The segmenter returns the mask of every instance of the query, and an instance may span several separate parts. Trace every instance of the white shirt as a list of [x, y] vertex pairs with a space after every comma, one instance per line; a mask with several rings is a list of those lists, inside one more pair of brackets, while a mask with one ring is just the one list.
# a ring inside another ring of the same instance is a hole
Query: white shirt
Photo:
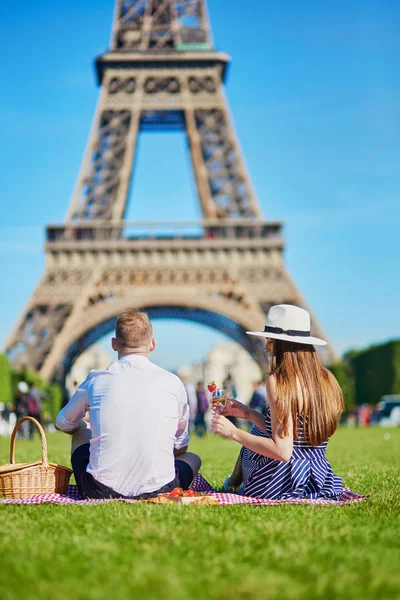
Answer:
[[90, 459], [87, 470], [98, 481], [124, 496], [133, 496], [157, 490], [175, 478], [174, 450], [187, 446], [189, 441], [188, 429], [189, 409], [185, 388], [178, 377], [152, 363], [145, 356], [130, 354], [114, 362], [104, 371], [91, 371], [85, 381], [79, 386], [67, 405], [57, 414], [56, 427], [66, 433], [74, 429], [89, 409], [91, 434], [90, 447]]
[[197, 413], [197, 406], [198, 404], [196, 391], [195, 386], [191, 383], [184, 383], [185, 390], [187, 395], [190, 413], [190, 420], [192, 427]]

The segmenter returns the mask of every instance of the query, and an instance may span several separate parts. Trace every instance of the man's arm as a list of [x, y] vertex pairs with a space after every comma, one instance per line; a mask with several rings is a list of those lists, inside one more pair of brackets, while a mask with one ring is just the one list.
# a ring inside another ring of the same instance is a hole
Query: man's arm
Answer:
[[65, 407], [61, 409], [56, 418], [55, 427], [59, 430], [69, 434], [71, 434], [81, 428], [87, 428], [87, 425], [83, 419], [88, 408], [87, 395], [87, 389], [89, 382], [89, 378], [87, 378], [77, 389]]
[[179, 448], [174, 448], [174, 456], [176, 457], [183, 454], [187, 452], [188, 448], [188, 445], [187, 445], [183, 447], [178, 449]]
[[179, 391], [178, 402], [179, 419], [178, 426], [175, 436], [174, 451], [174, 457], [183, 454], [187, 451], [189, 442], [189, 423], [190, 411], [185, 388], [180, 381], [181, 386]]

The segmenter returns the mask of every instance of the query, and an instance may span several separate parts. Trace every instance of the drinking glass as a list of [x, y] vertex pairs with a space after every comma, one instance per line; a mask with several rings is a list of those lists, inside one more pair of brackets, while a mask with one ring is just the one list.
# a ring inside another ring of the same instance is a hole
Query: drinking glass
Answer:
[[223, 388], [217, 388], [212, 394], [211, 398], [213, 411], [214, 410], [217, 414], [219, 414], [225, 409], [226, 403], [226, 390]]

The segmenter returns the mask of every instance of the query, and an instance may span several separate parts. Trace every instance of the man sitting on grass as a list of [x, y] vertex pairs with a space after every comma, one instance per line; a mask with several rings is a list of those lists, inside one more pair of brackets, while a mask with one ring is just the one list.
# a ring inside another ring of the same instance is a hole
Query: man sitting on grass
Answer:
[[[150, 362], [149, 356], [156, 346], [151, 323], [146, 313], [128, 309], [118, 315], [115, 336], [112, 340], [112, 349], [118, 353], [118, 360], [114, 362], [105, 371], [91, 371], [85, 381], [79, 386], [67, 405], [57, 415], [56, 428], [72, 435], [72, 451], [71, 462], [79, 492], [83, 498], [153, 497], [160, 493], [170, 491], [176, 487], [188, 488], [202, 462], [197, 455], [187, 452], [189, 437], [188, 433], [189, 409], [185, 388], [178, 377]], [[82, 419], [89, 410], [89, 423]]]

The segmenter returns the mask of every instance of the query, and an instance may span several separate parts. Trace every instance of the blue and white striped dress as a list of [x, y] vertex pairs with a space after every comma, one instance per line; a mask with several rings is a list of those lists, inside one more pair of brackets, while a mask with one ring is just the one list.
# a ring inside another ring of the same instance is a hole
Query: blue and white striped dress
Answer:
[[[244, 480], [244, 495], [248, 496], [272, 499], [307, 498], [316, 498], [337, 499], [343, 491], [342, 479], [334, 474], [330, 465], [325, 456], [328, 440], [316, 447], [310, 445], [304, 440], [303, 427], [303, 417], [299, 416], [298, 429], [298, 440], [294, 441], [292, 456], [288, 462], [280, 461], [263, 456], [244, 447], [241, 451], [243, 476]], [[251, 433], [257, 436], [272, 438], [272, 432], [270, 410], [268, 406], [265, 419], [266, 425], [266, 433], [254, 426]]]

